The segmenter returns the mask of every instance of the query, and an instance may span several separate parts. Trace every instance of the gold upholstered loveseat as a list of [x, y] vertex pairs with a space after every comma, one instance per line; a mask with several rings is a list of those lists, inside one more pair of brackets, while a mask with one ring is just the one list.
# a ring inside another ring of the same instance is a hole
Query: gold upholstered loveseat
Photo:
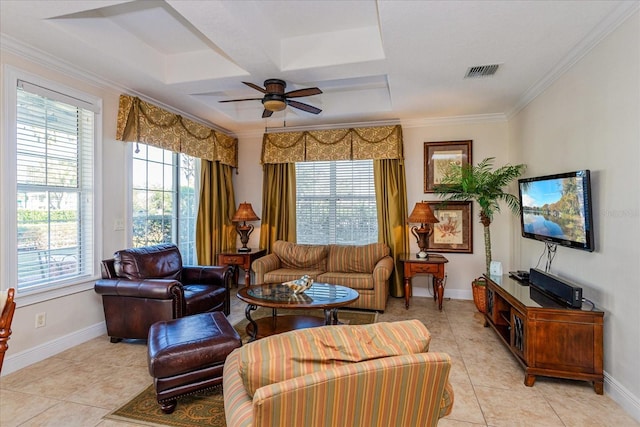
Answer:
[[315, 281], [350, 287], [358, 291], [360, 295], [359, 299], [348, 307], [384, 311], [389, 295], [389, 278], [393, 271], [394, 263], [388, 246], [383, 243], [353, 246], [343, 245], [305, 245], [282, 241], [276, 241], [273, 246], [272, 253], [254, 261], [251, 267], [255, 274], [255, 284], [281, 283], [297, 279], [306, 274]]
[[223, 375], [224, 402], [227, 427], [284, 427], [299, 426], [312, 427], [323, 426], [380, 427], [435, 426], [440, 418], [450, 413], [453, 403], [453, 391], [448, 380], [451, 364], [448, 354], [428, 352], [430, 333], [420, 321], [415, 320], [359, 325], [337, 325], [297, 330], [264, 338], [234, 350], [226, 359]]

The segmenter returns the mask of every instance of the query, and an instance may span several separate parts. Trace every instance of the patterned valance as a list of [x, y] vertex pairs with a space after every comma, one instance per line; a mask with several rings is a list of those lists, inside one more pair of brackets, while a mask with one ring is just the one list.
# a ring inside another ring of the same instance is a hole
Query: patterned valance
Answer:
[[179, 152], [210, 161], [218, 161], [224, 164], [237, 168], [238, 162], [238, 154], [237, 139], [223, 134], [203, 125], [170, 112], [135, 97], [124, 95], [120, 95], [116, 139], [123, 141], [144, 143], [175, 152]]
[[374, 159], [403, 159], [402, 129], [400, 125], [390, 126], [295, 132], [269, 133], [264, 135], [261, 160], [263, 164], [288, 163], [311, 161], [357, 160]]

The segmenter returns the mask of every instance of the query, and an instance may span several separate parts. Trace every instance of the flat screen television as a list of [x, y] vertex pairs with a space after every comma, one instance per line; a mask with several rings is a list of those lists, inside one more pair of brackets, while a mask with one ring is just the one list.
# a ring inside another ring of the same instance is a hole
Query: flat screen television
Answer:
[[518, 182], [521, 207], [521, 228], [523, 237], [588, 251], [594, 251], [594, 242], [590, 174], [589, 169], [559, 174], [521, 179]]

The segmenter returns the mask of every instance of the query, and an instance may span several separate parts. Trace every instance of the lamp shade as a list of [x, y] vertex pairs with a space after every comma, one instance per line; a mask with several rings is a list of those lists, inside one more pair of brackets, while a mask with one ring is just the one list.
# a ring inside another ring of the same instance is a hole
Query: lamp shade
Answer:
[[246, 203], [241, 203], [238, 209], [232, 218], [232, 222], [256, 221], [260, 219], [253, 210], [251, 204], [244, 202]]
[[438, 223], [440, 221], [434, 216], [433, 212], [429, 206], [426, 202], [417, 202], [413, 210], [409, 216], [407, 222], [411, 223], [415, 223], [428, 224]]

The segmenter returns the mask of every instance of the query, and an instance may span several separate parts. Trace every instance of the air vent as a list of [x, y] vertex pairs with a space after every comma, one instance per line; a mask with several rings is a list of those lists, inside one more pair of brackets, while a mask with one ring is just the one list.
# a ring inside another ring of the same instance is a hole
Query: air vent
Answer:
[[487, 65], [475, 66], [469, 67], [465, 75], [465, 78], [475, 78], [491, 76], [495, 74], [499, 68], [499, 64], [494, 64], [492, 65]]

